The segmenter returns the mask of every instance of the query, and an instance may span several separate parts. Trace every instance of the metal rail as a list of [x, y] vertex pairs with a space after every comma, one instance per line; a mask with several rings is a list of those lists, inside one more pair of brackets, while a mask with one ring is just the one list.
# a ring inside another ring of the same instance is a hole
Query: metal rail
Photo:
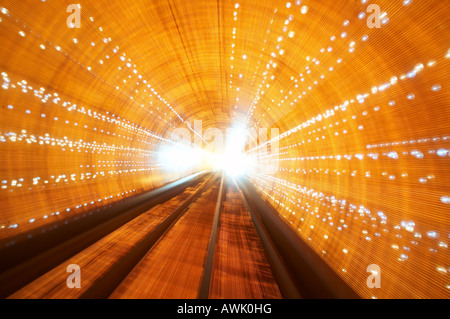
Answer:
[[187, 187], [198, 181], [207, 172], [200, 172], [168, 184], [157, 189], [118, 204], [112, 207], [108, 206], [84, 217], [77, 216], [70, 221], [66, 220], [43, 230], [37, 230], [33, 233], [31, 239], [23, 240], [14, 245], [10, 245], [0, 250], [0, 258], [2, 265], [0, 276], [0, 298], [5, 298], [74, 255], [154, 206], [164, 202], [182, 192]]
[[163, 238], [168, 231], [188, 209], [191, 204], [197, 200], [199, 196], [215, 182], [216, 177], [212, 176], [200, 189], [190, 196], [172, 213], [170, 215], [124, 256], [87, 290], [80, 296], [80, 299], [105, 299], [109, 297], [129, 273], [157, 242]]
[[243, 193], [241, 188], [235, 180], [236, 185], [248, 208], [254, 225], [263, 244], [266, 255], [283, 298], [290, 299], [298, 299], [303, 297], [295, 284], [294, 285], [295, 280], [289, 272], [284, 260], [278, 251], [275, 244], [270, 237], [261, 220], [249, 203], [247, 197]]
[[225, 192], [224, 189], [224, 176], [222, 175], [217, 201], [215, 209], [214, 217], [211, 234], [209, 242], [208, 251], [205, 260], [204, 270], [200, 287], [198, 297], [200, 299], [207, 299], [209, 295], [213, 265], [215, 247], [217, 240], [217, 236], [221, 210], [222, 210], [222, 203]]
[[[255, 223], [260, 230], [261, 234], [266, 237], [265, 242], [267, 246], [268, 257], [274, 255], [273, 266], [273, 270], [279, 280], [280, 289], [287, 292], [282, 294], [288, 298], [295, 298], [295, 294], [291, 295], [290, 288], [291, 284], [295, 285], [296, 289], [303, 298], [318, 299], [359, 299], [360, 297], [319, 257], [298, 235], [284, 220], [280, 218], [278, 213], [270, 203], [261, 199], [260, 193], [248, 182], [240, 182], [241, 189], [254, 219]], [[277, 261], [278, 255], [281, 260]], [[283, 276], [289, 276], [284, 279]]]

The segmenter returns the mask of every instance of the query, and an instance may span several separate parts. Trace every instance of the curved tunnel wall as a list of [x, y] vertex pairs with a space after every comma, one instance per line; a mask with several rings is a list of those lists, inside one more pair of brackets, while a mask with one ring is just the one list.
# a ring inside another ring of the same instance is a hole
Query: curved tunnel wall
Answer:
[[[94, 1], [81, 4], [81, 28], [68, 28], [66, 24], [69, 1], [20, 1], [2, 0], [0, 19], [0, 68], [2, 79], [0, 118], [1, 186], [0, 238], [6, 238], [64, 217], [129, 197], [201, 169], [196, 167], [186, 171], [170, 173], [162, 170], [156, 154], [159, 146], [168, 144], [168, 134], [176, 127], [192, 128], [194, 120], [203, 120], [203, 128], [226, 128], [239, 120], [257, 128], [279, 128], [279, 168], [276, 174], [253, 174], [248, 178], [276, 208], [306, 242], [362, 297], [449, 297], [450, 174], [448, 169], [450, 157], [449, 58], [448, 1], [376, 1], [381, 9], [380, 28], [368, 28], [368, 1], [218, 1]], [[381, 272], [381, 288], [367, 288], [367, 265], [378, 264]]]

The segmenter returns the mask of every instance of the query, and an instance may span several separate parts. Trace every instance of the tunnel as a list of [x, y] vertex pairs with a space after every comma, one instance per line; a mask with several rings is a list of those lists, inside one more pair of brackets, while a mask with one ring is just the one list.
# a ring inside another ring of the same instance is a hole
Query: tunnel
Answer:
[[450, 1], [440, 0], [209, 0], [75, 1], [0, 0], [0, 298], [5, 299], [432, 299], [450, 299], [450, 90]]

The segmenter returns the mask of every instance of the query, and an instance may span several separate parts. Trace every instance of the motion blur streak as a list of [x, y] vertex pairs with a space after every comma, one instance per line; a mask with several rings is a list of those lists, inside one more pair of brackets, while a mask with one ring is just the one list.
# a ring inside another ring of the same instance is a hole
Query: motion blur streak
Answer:
[[[81, 28], [67, 26], [69, 1], [0, 0], [0, 239], [6, 239], [33, 229], [137, 195], [206, 168], [201, 156], [177, 147], [169, 134], [177, 127], [187, 128], [193, 138], [202, 133], [193, 130], [193, 121], [202, 120], [204, 130], [215, 128], [222, 130], [239, 125], [254, 128], [279, 128], [278, 149], [279, 166], [275, 174], [264, 174], [224, 157], [226, 167], [246, 168], [248, 175], [238, 177], [253, 185], [308, 245], [362, 298], [450, 298], [450, 86], [449, 0], [373, 0], [382, 12], [373, 18], [365, 0], [240, 1], [181, 0], [127, 1], [110, 0], [84, 1], [80, 6]], [[381, 288], [369, 288], [367, 267], [372, 264], [379, 265]], [[379, 27], [369, 27], [371, 19], [379, 19]], [[249, 154], [258, 151], [257, 147], [246, 149]]]

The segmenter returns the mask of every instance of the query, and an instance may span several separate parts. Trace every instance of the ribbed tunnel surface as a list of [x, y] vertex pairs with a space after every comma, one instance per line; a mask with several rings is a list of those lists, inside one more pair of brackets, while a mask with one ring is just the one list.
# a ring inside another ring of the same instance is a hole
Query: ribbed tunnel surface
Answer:
[[[364, 0], [240, 1], [179, 0], [132, 1], [100, 0], [71, 5], [71, 1], [0, 0], [0, 155], [0, 295], [4, 298], [450, 298], [450, 182], [449, 2], [441, 0]], [[81, 270], [81, 288], [68, 288], [68, 265], [78, 265]]]

